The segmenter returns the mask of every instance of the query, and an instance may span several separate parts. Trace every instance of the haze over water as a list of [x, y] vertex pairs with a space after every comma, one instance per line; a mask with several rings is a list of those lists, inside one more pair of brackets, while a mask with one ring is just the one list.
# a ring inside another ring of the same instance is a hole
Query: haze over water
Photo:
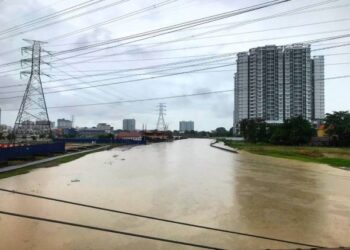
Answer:
[[[247, 233], [323, 246], [350, 246], [350, 172], [327, 166], [255, 155], [242, 152], [234, 154], [209, 147], [210, 140], [202, 139], [189, 139], [170, 143], [162, 143], [132, 147], [123, 147], [87, 155], [77, 160], [55, 167], [38, 169], [26, 174], [0, 180], [0, 187], [114, 209]], [[117, 230], [230, 249], [296, 248], [300, 246], [247, 237], [138, 218], [13, 194], [0, 192], [0, 210], [102, 227]], [[25, 249], [81, 250], [94, 249], [194, 249], [194, 248], [79, 228], [0, 215], [0, 250]]]

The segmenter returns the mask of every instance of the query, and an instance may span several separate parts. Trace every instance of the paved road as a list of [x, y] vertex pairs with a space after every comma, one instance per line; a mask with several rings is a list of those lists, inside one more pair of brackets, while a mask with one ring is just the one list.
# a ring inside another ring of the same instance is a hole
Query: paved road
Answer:
[[230, 147], [223, 144], [225, 143], [221, 142], [213, 142], [209, 144], [211, 145], [210, 146], [215, 148], [223, 150], [229, 152], [233, 153], [237, 153], [239, 152]]
[[68, 154], [66, 154], [49, 158], [44, 159], [31, 162], [18, 165], [11, 166], [0, 168], [0, 173], [2, 173], [18, 169], [28, 167], [34, 165], [49, 162], [58, 159], [63, 158], [69, 156], [77, 155], [91, 152], [99, 150], [110, 147], [108, 145], [106, 146], [102, 146], [97, 148], [81, 151]]

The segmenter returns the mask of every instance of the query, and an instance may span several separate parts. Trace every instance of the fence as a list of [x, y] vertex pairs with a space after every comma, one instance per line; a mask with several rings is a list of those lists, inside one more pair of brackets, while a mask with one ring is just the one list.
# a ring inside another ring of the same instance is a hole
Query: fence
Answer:
[[21, 159], [24, 158], [31, 157], [37, 155], [48, 155], [56, 153], [64, 153], [65, 151], [65, 143], [63, 142], [53, 142], [55, 143], [38, 144], [8, 147], [6, 148], [0, 148], [0, 162], [5, 162], [9, 160]]
[[53, 140], [57, 142], [74, 143], [88, 143], [107, 144], [120, 144], [135, 145], [139, 145], [146, 144], [146, 142], [144, 139], [140, 140], [126, 139], [105, 138], [101, 139], [91, 138], [57, 138]]

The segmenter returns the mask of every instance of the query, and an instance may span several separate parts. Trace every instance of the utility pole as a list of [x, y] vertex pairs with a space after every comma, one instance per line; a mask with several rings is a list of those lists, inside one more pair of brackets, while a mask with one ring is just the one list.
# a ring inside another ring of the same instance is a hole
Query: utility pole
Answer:
[[167, 129], [167, 127], [165, 122], [164, 115], [166, 115], [165, 110], [166, 112], [166, 104], [164, 103], [159, 103], [157, 107], [158, 109], [159, 114], [158, 118], [157, 125], [156, 129], [159, 131], [166, 131]]
[[46, 62], [42, 61], [41, 53], [47, 51], [44, 51], [41, 46], [44, 42], [28, 40], [23, 40], [32, 44], [30, 45], [32, 46], [22, 47], [22, 53], [30, 53], [32, 57], [21, 60], [21, 65], [30, 63], [31, 67], [30, 71], [22, 71], [21, 74], [30, 75], [27, 85], [20, 107], [14, 126], [13, 133], [15, 140], [27, 140], [37, 136], [49, 139], [51, 136], [51, 126], [49, 118], [43, 89], [41, 79], [42, 72], [41, 71], [41, 65]]

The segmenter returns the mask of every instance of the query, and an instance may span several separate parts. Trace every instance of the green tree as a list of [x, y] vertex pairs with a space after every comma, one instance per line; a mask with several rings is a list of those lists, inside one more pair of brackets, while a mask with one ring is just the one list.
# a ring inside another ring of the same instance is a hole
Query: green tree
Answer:
[[315, 133], [315, 131], [312, 127], [311, 123], [300, 116], [296, 117], [287, 120], [282, 124], [277, 126], [274, 130], [273, 134], [271, 135], [270, 142], [274, 144], [296, 145], [300, 145], [307, 144]]
[[233, 136], [234, 132], [233, 134], [233, 127], [231, 127], [229, 131], [229, 136]]
[[240, 123], [240, 128], [241, 134], [244, 138], [246, 141], [255, 143], [258, 142], [266, 142], [267, 140], [267, 126], [266, 122], [262, 119], [243, 119]]
[[339, 111], [335, 112], [331, 113], [333, 114], [328, 113], [326, 114], [325, 123], [326, 130], [328, 135], [332, 137], [333, 137], [334, 140], [336, 145], [343, 146], [350, 146], [350, 115], [349, 111]]
[[228, 131], [223, 127], [219, 127], [214, 131], [216, 132], [216, 136], [221, 137], [226, 137], [228, 135]]
[[205, 131], [202, 131], [198, 132], [198, 135], [201, 137], [209, 137], [210, 136], [210, 132]]

